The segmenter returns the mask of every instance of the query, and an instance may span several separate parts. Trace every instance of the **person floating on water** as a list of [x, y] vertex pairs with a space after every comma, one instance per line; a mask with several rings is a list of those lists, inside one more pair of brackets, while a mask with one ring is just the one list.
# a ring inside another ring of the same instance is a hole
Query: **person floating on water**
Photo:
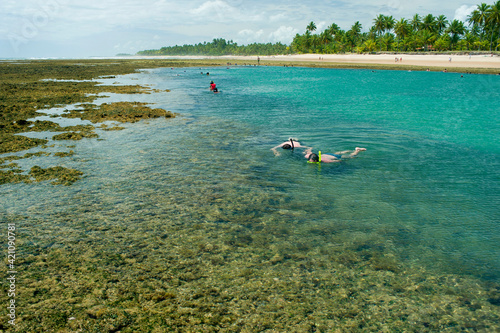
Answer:
[[217, 86], [216, 88], [216, 83], [215, 85], [214, 81], [211, 81], [210, 86], [210, 90], [214, 92], [214, 93], [218, 93], [219, 92]]
[[277, 148], [287, 149], [302, 148], [311, 148], [303, 145], [295, 139], [290, 138], [290, 139], [275, 147], [271, 148], [275, 156], [279, 156], [280, 154], [277, 150]]
[[343, 159], [348, 158], [353, 158], [357, 156], [361, 151], [366, 151], [366, 148], [362, 148], [356, 147], [354, 151], [349, 150], [333, 153], [335, 154], [321, 154], [321, 151], [318, 156], [318, 154], [312, 153], [312, 148], [308, 148], [304, 153], [307, 160], [312, 163], [317, 163], [321, 162], [326, 163], [340, 162], [342, 158]]

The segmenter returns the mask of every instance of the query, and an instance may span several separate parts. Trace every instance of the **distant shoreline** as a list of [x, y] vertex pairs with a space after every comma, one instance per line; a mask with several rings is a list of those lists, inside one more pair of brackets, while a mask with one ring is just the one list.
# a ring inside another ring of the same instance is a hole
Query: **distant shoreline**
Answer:
[[[431, 54], [389, 54], [309, 54], [291, 55], [259, 56], [260, 60], [260, 65], [271, 65], [278, 66], [283, 65], [311, 67], [359, 68], [402, 70], [422, 70], [458, 72], [469, 72], [487, 74], [500, 74], [500, 56], [491, 54], [473, 54], [469, 55], [457, 54], [441, 54], [437, 55]], [[258, 56], [246, 56], [228, 55], [226, 56], [132, 56], [123, 58], [144, 59], [217, 60], [225, 60], [230, 63], [233, 62], [244, 62], [253, 64], [257, 64]]]
[[[461, 73], [488, 74], [500, 75], [500, 55], [496, 53], [483, 53], [477, 54], [471, 52], [471, 55], [465, 54], [426, 54], [404, 53], [369, 54], [305, 54], [262, 56], [242, 56], [236, 55], [214, 56], [200, 56], [196, 55], [180, 56], [141, 56], [133, 55], [129, 56], [95, 57], [75, 59], [53, 59], [49, 58], [33, 59], [0, 59], [0, 63], [6, 63], [13, 62], [18, 63], [38, 61], [68, 61], [131, 60], [136, 60], [148, 62], [150, 60], [155, 62], [169, 60], [167, 66], [223, 66], [228, 64], [274, 66], [287, 66], [325, 68], [363, 69], [382, 70], [443, 71]], [[161, 67], [161, 64], [155, 64], [155, 67]]]

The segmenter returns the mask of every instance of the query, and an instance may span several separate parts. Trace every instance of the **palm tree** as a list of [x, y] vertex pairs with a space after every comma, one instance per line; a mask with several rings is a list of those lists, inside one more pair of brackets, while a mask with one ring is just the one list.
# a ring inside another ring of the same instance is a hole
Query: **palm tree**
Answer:
[[292, 49], [296, 52], [299, 53], [300, 53], [303, 51], [304, 47], [304, 41], [303, 37], [299, 34], [297, 33], [294, 38], [291, 44]]
[[434, 43], [434, 47], [436, 50], [443, 51], [447, 49], [449, 47], [450, 43], [450, 37], [446, 34], [444, 35], [443, 35]]
[[415, 14], [410, 23], [414, 32], [418, 31], [420, 28], [422, 23], [421, 20], [420, 16], [417, 14]]
[[472, 12], [469, 16], [468, 18], [468, 22], [474, 26], [478, 26], [482, 28], [484, 34], [486, 26], [485, 24], [488, 16], [488, 12], [490, 8], [490, 6], [484, 3], [481, 3], [483, 4], [477, 6], [477, 9]]
[[[486, 23], [491, 26], [492, 32], [491, 42], [493, 40], [494, 30], [495, 28], [500, 29], [500, 0], [493, 5], [488, 9], [487, 14]], [[497, 51], [498, 47], [498, 43], [495, 48]], [[491, 47], [490, 45], [490, 49], [491, 51]]]
[[362, 26], [358, 20], [351, 28], [350, 31], [354, 34], [352, 35], [359, 36], [360, 33], [362, 29]]
[[385, 16], [384, 19], [384, 32], [388, 32], [394, 28], [395, 22], [395, 18], [394, 20], [393, 16]]
[[410, 33], [411, 31], [411, 27], [407, 20], [403, 18], [399, 20], [401, 21], [396, 22], [394, 27], [394, 31], [398, 39], [398, 46], [400, 40], [404, 40]]
[[431, 14], [427, 14], [429, 15], [425, 16], [421, 24], [421, 28], [424, 29], [428, 30], [429, 32], [433, 32], [437, 30], [436, 27], [436, 18]]
[[368, 39], [364, 44], [365, 49], [369, 52], [374, 52], [376, 50], [377, 46], [375, 41], [371, 39]]
[[341, 29], [340, 28], [337, 24], [333, 23], [327, 28], [327, 30], [330, 35], [334, 36], [339, 33]]
[[317, 28], [314, 22], [312, 20], [306, 28], [307, 31], [311, 32], [316, 31]]
[[330, 34], [328, 30], [324, 30], [320, 35], [319, 39], [321, 44], [326, 45], [332, 42], [333, 42], [333, 38], [331, 34]]
[[411, 31], [411, 27], [407, 20], [403, 18], [399, 20], [401, 21], [396, 22], [394, 27], [394, 31], [398, 37], [398, 38], [402, 38], [401, 39], [409, 35]]
[[446, 28], [449, 23], [445, 15], [440, 15], [440, 16], [436, 18], [436, 26], [438, 34], [441, 35]]
[[467, 47], [467, 50], [470, 50], [471, 46], [474, 45], [474, 44], [477, 39], [477, 37], [471, 32], [467, 32], [464, 37], [465, 42]]
[[362, 26], [358, 20], [351, 28], [347, 33], [347, 36], [349, 40], [351, 43], [351, 49], [355, 46], [359, 38], [362, 27]]
[[311, 48], [312, 44], [312, 36], [310, 30], [306, 30], [306, 32], [304, 35], [304, 40], [303, 45], [305, 49], [304, 51], [307, 52], [309, 52]]
[[460, 35], [464, 34], [466, 30], [464, 25], [461, 21], [454, 19], [451, 23], [447, 30], [451, 37], [450, 43], [450, 47], [452, 50], [453, 46], [453, 45], [457, 43], [460, 37]]
[[385, 30], [385, 16], [381, 14], [374, 19], [374, 30], [378, 33], [379, 37]]
[[436, 41], [437, 37], [435, 34], [430, 31], [426, 29], [424, 29], [418, 33], [417, 39], [420, 45], [423, 45], [425, 51], [427, 51], [429, 45]]
[[311, 36], [311, 51], [314, 53], [318, 52], [318, 48], [320, 47], [320, 39], [318, 35], [316, 34], [315, 34]]
[[392, 46], [394, 42], [394, 35], [390, 33], [386, 33], [381, 39], [380, 37], [380, 44], [381, 44], [385, 47], [385, 51], [389, 51], [389, 50]]

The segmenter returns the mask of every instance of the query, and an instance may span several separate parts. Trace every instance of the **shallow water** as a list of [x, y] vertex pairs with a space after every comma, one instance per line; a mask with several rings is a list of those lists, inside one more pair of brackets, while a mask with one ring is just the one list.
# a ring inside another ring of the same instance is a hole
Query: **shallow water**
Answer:
[[[500, 77], [440, 73], [297, 68], [234, 67], [202, 69], [156, 69], [112, 79], [124, 84], [145, 84], [172, 91], [147, 95], [111, 95], [100, 102], [127, 100], [147, 102], [180, 114], [178, 118], [126, 124], [126, 130], [106, 132], [97, 130], [102, 140], [89, 139], [73, 142], [75, 155], [62, 159], [53, 157], [19, 160], [21, 167], [62, 165], [83, 171], [87, 176], [70, 187], [41, 184], [13, 184], [0, 187], [1, 212], [5, 217], [22, 216], [30, 234], [61, 233], [61, 237], [71, 242], [83, 237], [80, 230], [106, 226], [122, 226], [132, 233], [158, 227], [167, 222], [186, 226], [207, 223], [238, 226], [244, 231], [234, 231], [234, 238], [244, 243], [247, 236], [255, 238], [260, 230], [274, 230], [278, 238], [286, 234], [294, 245], [287, 252], [327, 251], [335, 246], [349, 244], [373, 255], [392, 255], [403, 265], [421, 267], [438, 274], [454, 274], [477, 277], [485, 281], [500, 282], [499, 173], [499, 145]], [[275, 157], [269, 149], [290, 137], [325, 153], [361, 147], [368, 148], [356, 158], [336, 164], [308, 165], [298, 151], [283, 151]], [[223, 93], [215, 94], [208, 91], [209, 80], [214, 80]], [[65, 142], [57, 142], [52, 151], [64, 150]], [[277, 245], [267, 239], [263, 246], [271, 249]]]

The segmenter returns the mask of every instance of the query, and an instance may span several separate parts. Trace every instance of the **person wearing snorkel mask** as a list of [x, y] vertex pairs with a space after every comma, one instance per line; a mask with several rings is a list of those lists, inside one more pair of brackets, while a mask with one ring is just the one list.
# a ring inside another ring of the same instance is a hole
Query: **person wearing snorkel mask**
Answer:
[[340, 162], [342, 158], [343, 159], [348, 158], [353, 158], [357, 156], [361, 151], [366, 151], [366, 148], [356, 147], [354, 151], [350, 150], [343, 151], [332, 154], [319, 154], [312, 153], [312, 148], [307, 149], [304, 153], [307, 160], [312, 163], [317, 163], [321, 162], [326, 163]]
[[290, 139], [275, 147], [271, 148], [275, 156], [279, 156], [280, 154], [277, 150], [277, 148], [281, 148], [287, 150], [292, 150], [296, 148], [310, 148], [310, 147], [302, 145], [302, 144], [294, 139], [290, 138]]

